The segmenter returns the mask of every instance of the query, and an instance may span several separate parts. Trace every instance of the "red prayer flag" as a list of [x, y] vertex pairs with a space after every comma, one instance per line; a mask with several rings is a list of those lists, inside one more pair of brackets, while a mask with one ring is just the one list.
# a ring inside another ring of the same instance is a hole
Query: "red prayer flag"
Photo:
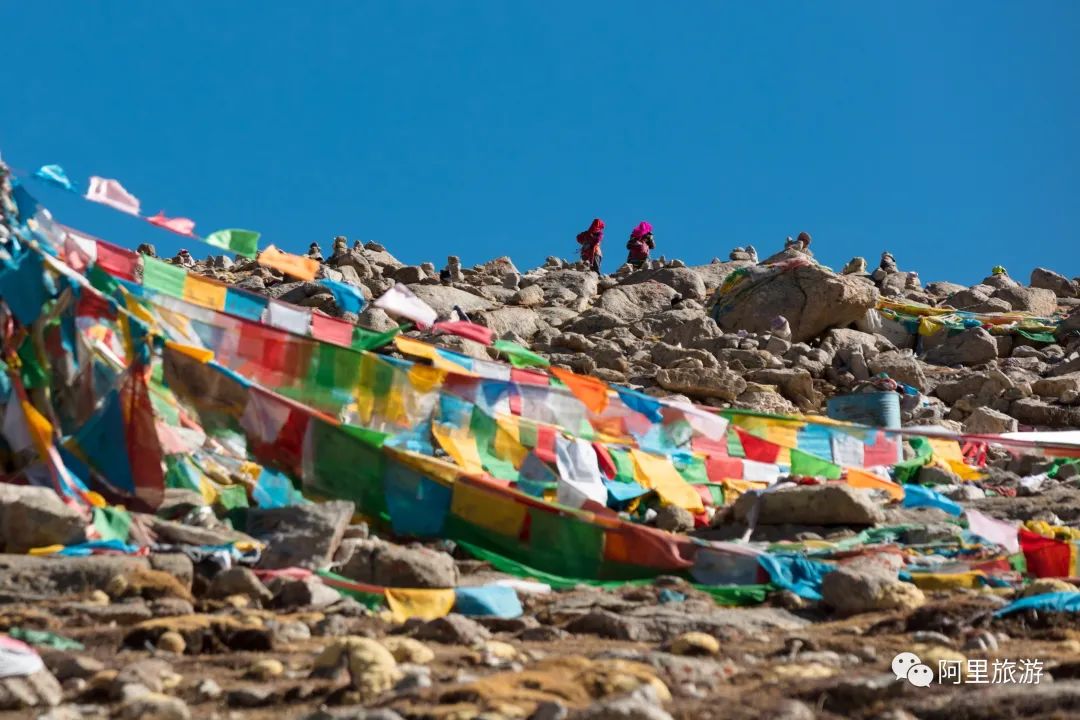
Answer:
[[463, 321], [446, 321], [434, 323], [434, 329], [443, 332], [456, 335], [486, 345], [491, 345], [493, 341], [493, 331], [489, 328], [471, 322]]
[[160, 210], [156, 215], [146, 218], [149, 223], [162, 228], [184, 236], [193, 237], [195, 222], [190, 219], [181, 217], [173, 218], [166, 217]]
[[609, 480], [615, 478], [617, 474], [617, 468], [606, 446], [600, 443], [594, 442], [592, 444], [597, 456], [599, 468], [602, 472]]
[[351, 347], [354, 325], [342, 319], [327, 316], [316, 312], [312, 314], [311, 333], [316, 339], [344, 347]]
[[1070, 543], [1042, 536], [1021, 527], [1019, 531], [1019, 542], [1026, 561], [1027, 570], [1030, 575], [1037, 577], [1071, 577], [1071, 552]]
[[97, 256], [96, 261], [99, 266], [111, 275], [130, 281], [134, 281], [138, 257], [136, 253], [99, 242], [97, 248]]
[[743, 448], [746, 459], [767, 463], [775, 463], [779, 454], [781, 447], [777, 444], [768, 441], [751, 434], [740, 428], [736, 427], [735, 429]]

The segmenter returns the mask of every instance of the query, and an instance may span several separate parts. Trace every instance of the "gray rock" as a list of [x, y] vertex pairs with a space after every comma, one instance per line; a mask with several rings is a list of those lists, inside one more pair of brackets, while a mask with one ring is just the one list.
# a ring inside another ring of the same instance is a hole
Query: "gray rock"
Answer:
[[760, 501], [757, 520], [758, 524], [839, 525], [872, 525], [885, 519], [881, 509], [872, 499], [868, 492], [842, 484], [810, 485], [771, 490], [760, 494], [748, 493], [739, 497], [733, 507], [734, 516], [740, 522], [746, 522], [753, 508]]
[[1080, 425], [1080, 408], [1063, 407], [1050, 404], [1034, 398], [1022, 398], [1012, 402], [1009, 408], [1009, 414], [1017, 419], [1020, 423], [1037, 427], [1066, 428]]
[[388, 587], [439, 588], [456, 587], [458, 579], [458, 570], [453, 558], [446, 553], [422, 547], [410, 548], [375, 539], [349, 541], [353, 553], [339, 568], [340, 573], [356, 581]]
[[254, 688], [250, 687], [248, 688], [239, 688], [228, 691], [226, 695], [226, 703], [229, 707], [250, 708], [262, 707], [270, 705], [278, 701], [275, 691], [271, 688], [267, 687]]
[[304, 720], [404, 720], [401, 715], [388, 708], [370, 709], [355, 706], [342, 708], [324, 709], [305, 716]]
[[46, 557], [19, 555], [0, 555], [0, 595], [22, 599], [74, 594], [85, 594], [95, 590], [104, 590], [113, 576], [126, 574], [139, 569], [149, 569], [149, 563], [145, 558], [126, 556], [93, 556], [84, 558], [62, 557]]
[[86, 523], [77, 510], [66, 505], [54, 491], [48, 488], [0, 483], [0, 551], [7, 553], [25, 553], [32, 548], [79, 543], [83, 540]]
[[442, 644], [468, 646], [473, 646], [491, 637], [490, 632], [480, 624], [466, 617], [456, 613], [452, 613], [446, 616], [429, 621], [419, 626], [414, 635], [417, 640], [437, 642]]
[[733, 372], [715, 369], [700, 370], [686, 369], [663, 369], [656, 373], [656, 382], [666, 390], [698, 397], [717, 398], [733, 402], [746, 388], [746, 381]]
[[405, 284], [409, 284], [420, 283], [429, 277], [421, 267], [405, 265], [392, 272], [390, 276], [396, 281]]
[[355, 511], [354, 503], [345, 501], [334, 501], [266, 509], [248, 509], [246, 516], [246, 532], [267, 544], [259, 562], [261, 568], [282, 568], [295, 566], [316, 569], [328, 566]]
[[749, 380], [764, 385], [773, 385], [779, 388], [782, 395], [794, 403], [802, 410], [811, 410], [817, 408], [823, 400], [822, 395], [814, 388], [813, 379], [808, 371], [804, 369], [788, 369], [766, 369], [756, 370], [748, 375]]
[[686, 299], [704, 300], [706, 296], [706, 288], [701, 276], [692, 269], [684, 267], [667, 267], [656, 270], [646, 270], [635, 272], [622, 279], [621, 284], [629, 285], [652, 281], [666, 285], [674, 290]]
[[516, 291], [510, 299], [510, 303], [526, 307], [540, 306], [544, 301], [544, 290], [538, 285], [530, 285]]
[[573, 720], [674, 720], [672, 716], [664, 710], [654, 688], [649, 685], [643, 685], [628, 695], [614, 699], [597, 702], [572, 714]]
[[869, 359], [869, 371], [874, 374], [884, 373], [893, 379], [914, 387], [921, 392], [926, 392], [930, 391], [930, 385], [924, 372], [918, 360], [912, 356], [903, 353], [898, 350], [880, 353]]
[[694, 519], [692, 514], [683, 508], [673, 505], [667, 505], [660, 508], [657, 515], [656, 524], [659, 529], [679, 533], [689, 532], [694, 529]]
[[964, 423], [963, 428], [964, 433], [981, 434], [997, 434], [1017, 431], [1018, 424], [1016, 419], [1004, 413], [985, 407], [978, 407], [968, 417]]
[[334, 604], [340, 600], [340, 593], [325, 584], [318, 577], [309, 577], [301, 579], [284, 582], [274, 595], [272, 604], [276, 607], [288, 609], [306, 607], [321, 609]]
[[62, 689], [55, 677], [46, 669], [42, 669], [29, 675], [0, 678], [0, 711], [13, 711], [56, 707], [62, 700]]
[[1080, 372], [1075, 372], [1053, 377], [1041, 379], [1032, 384], [1032, 389], [1034, 393], [1042, 397], [1056, 399], [1068, 392], [1080, 393]]
[[990, 362], [997, 358], [997, 345], [993, 338], [986, 330], [979, 327], [969, 329], [947, 338], [939, 345], [930, 350], [925, 357], [926, 362], [939, 365], [975, 365]]
[[526, 340], [530, 339], [545, 325], [536, 311], [523, 307], [503, 307], [492, 311], [479, 313], [473, 320], [491, 329], [497, 338], [511, 332]]
[[881, 553], [877, 555], [849, 561], [826, 574], [822, 583], [822, 595], [824, 602], [842, 614], [851, 614], [881, 610], [909, 610], [921, 606], [925, 600], [921, 591], [913, 585], [899, 581], [897, 575], [901, 562], [898, 556]]
[[671, 301], [678, 293], [668, 286], [654, 281], [648, 281], [640, 284], [621, 286], [606, 291], [601, 295], [598, 307], [616, 317], [623, 324], [631, 323], [650, 313], [662, 311], [671, 307]]
[[118, 716], [122, 720], [189, 720], [191, 713], [185, 702], [179, 698], [157, 693], [147, 693], [127, 700], [120, 706]]
[[477, 295], [449, 286], [416, 284], [408, 286], [418, 298], [427, 304], [438, 313], [440, 317], [450, 317], [455, 304], [468, 314], [493, 309], [493, 303]]
[[211, 582], [208, 591], [208, 597], [215, 599], [222, 599], [234, 595], [240, 595], [261, 603], [266, 603], [273, 597], [273, 593], [262, 583], [252, 570], [245, 567], [235, 566], [217, 573]]
[[1044, 268], [1037, 268], [1032, 271], [1030, 282], [1031, 287], [1049, 290], [1061, 298], [1075, 298], [1080, 296], [1080, 290], [1074, 282], [1055, 272]]
[[992, 298], [1008, 302], [1012, 310], [1031, 312], [1037, 316], [1046, 317], [1052, 316], [1057, 308], [1057, 297], [1052, 290], [1038, 288], [1017, 286], [1000, 288], [992, 294]]

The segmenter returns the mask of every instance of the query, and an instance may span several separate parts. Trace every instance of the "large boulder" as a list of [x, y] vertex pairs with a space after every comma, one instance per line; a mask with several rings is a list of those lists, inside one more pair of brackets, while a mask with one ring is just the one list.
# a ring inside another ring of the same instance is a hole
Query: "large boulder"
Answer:
[[422, 547], [410, 548], [375, 539], [355, 540], [348, 543], [351, 554], [340, 567], [339, 573], [356, 581], [388, 587], [423, 588], [441, 588], [456, 587], [458, 579], [458, 570], [452, 557], [446, 553]]
[[667, 267], [656, 270], [645, 270], [632, 273], [621, 281], [621, 285], [632, 285], [650, 281], [658, 282], [672, 288], [685, 299], [704, 300], [706, 296], [706, 287], [700, 275], [692, 269], [685, 267]]
[[470, 313], [493, 309], [490, 301], [484, 298], [451, 286], [415, 284], [408, 286], [418, 298], [430, 306], [442, 317], [446, 317], [450, 315], [455, 305], [465, 312]]
[[884, 513], [871, 497], [869, 492], [838, 483], [830, 483], [822, 485], [781, 488], [762, 493], [746, 493], [738, 498], [733, 507], [735, 519], [741, 522], [747, 522], [755, 505], [759, 504], [757, 523], [767, 525], [789, 524], [822, 526], [835, 525], [872, 525], [883, 521]]
[[1044, 268], [1037, 268], [1032, 271], [1030, 283], [1032, 288], [1039, 288], [1052, 291], [1057, 297], [1066, 298], [1075, 298], [1080, 296], [1080, 289], [1076, 283], [1057, 273]]
[[659, 370], [656, 375], [656, 381], [663, 388], [669, 391], [697, 397], [716, 398], [732, 402], [746, 389], [746, 381], [738, 375], [727, 370], [712, 369], [672, 368]]
[[473, 320], [489, 328], [497, 338], [511, 332], [528, 341], [545, 325], [536, 311], [527, 308], [509, 306], [478, 314]]
[[876, 305], [879, 295], [877, 289], [857, 277], [837, 275], [818, 265], [808, 265], [775, 275], [764, 280], [739, 295], [723, 308], [717, 320], [719, 327], [725, 331], [744, 329], [751, 332], [769, 332], [774, 317], [782, 316], [788, 320], [792, 334], [791, 341], [797, 343], [812, 339], [831, 327], [841, 327], [855, 322]]
[[0, 552], [11, 553], [24, 553], [33, 548], [71, 544], [82, 540], [87, 521], [77, 510], [65, 504], [51, 488], [12, 485], [4, 483], [0, 485]]
[[1020, 423], [1037, 427], [1064, 428], [1080, 426], [1080, 408], [1052, 405], [1036, 398], [1021, 398], [1012, 402], [1008, 413], [1017, 419]]
[[1016, 432], [1018, 428], [1018, 423], [1016, 419], [1004, 413], [986, 407], [980, 406], [969, 415], [963, 426], [963, 432], [975, 434], [997, 434], [1009, 432]]
[[1053, 315], [1057, 308], [1057, 297], [1052, 290], [1031, 287], [1011, 286], [1000, 288], [993, 293], [992, 298], [1008, 302], [1012, 310], [1029, 312], [1041, 317], [1048, 317]]
[[814, 388], [813, 379], [807, 370], [799, 368], [781, 368], [779, 369], [762, 369], [751, 372], [748, 377], [751, 381], [763, 385], [772, 385], [778, 387], [783, 396], [794, 403], [804, 411], [816, 409], [822, 401], [822, 395]]
[[930, 384], [917, 358], [899, 351], [891, 351], [880, 353], [869, 359], [869, 371], [874, 374], [884, 373], [896, 381], [910, 385], [922, 392], [927, 392], [930, 388]]
[[648, 313], [658, 312], [670, 308], [672, 299], [676, 296], [676, 291], [666, 285], [657, 282], [649, 281], [640, 284], [616, 287], [603, 292], [597, 306], [618, 318], [624, 325], [638, 320]]
[[522, 280], [521, 287], [527, 287], [526, 283], [539, 285], [544, 291], [545, 302], [550, 305], [570, 305], [582, 298], [586, 299], [591, 298], [598, 293], [599, 283], [597, 276], [592, 272], [572, 270], [552, 270]]
[[1041, 397], [1057, 399], [1067, 392], [1080, 393], [1080, 372], [1075, 372], [1053, 377], [1044, 378], [1033, 383], [1032, 388], [1033, 392]]
[[996, 341], [988, 332], [980, 327], [965, 330], [955, 335], [950, 336], [926, 353], [925, 360], [929, 363], [948, 366], [961, 365], [976, 365], [990, 362], [996, 359], [998, 350]]
[[346, 501], [323, 502], [277, 508], [253, 508], [247, 510], [245, 531], [267, 545], [259, 561], [259, 568], [273, 569], [297, 566], [310, 569], [318, 569], [328, 566], [341, 541], [355, 511], [354, 503]]
[[892, 610], [912, 610], [925, 604], [925, 596], [916, 586], [898, 580], [898, 572], [901, 561], [898, 555], [879, 554], [874, 556], [861, 557], [843, 564], [824, 576], [822, 584], [822, 594], [824, 602], [842, 614]]

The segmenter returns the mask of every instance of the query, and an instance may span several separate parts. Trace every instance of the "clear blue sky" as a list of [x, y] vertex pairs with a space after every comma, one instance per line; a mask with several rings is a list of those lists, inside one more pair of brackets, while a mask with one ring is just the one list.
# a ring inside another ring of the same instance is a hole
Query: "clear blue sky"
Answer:
[[[838, 267], [856, 253], [875, 264], [882, 248], [892, 250], [903, 269], [918, 269], [923, 280], [978, 281], [998, 262], [1024, 280], [1037, 263], [1075, 277], [1080, 274], [1080, 7], [1078, 2], [564, 2], [471, 1], [299, 2], [83, 2], [0, 2], [6, 66], [0, 149], [6, 162], [23, 171], [58, 162], [81, 184], [91, 173], [118, 179], [143, 201], [143, 210], [192, 217], [203, 234], [222, 227], [250, 227], [285, 249], [298, 251], [338, 234], [381, 242], [405, 262], [444, 261], [453, 252], [470, 264], [508, 253], [521, 268], [575, 252], [574, 236], [596, 215], [608, 221], [607, 270], [621, 262], [626, 235], [641, 218], [654, 223], [660, 253], [702, 263], [750, 242], [764, 254], [780, 247], [784, 237], [808, 229], [820, 260]], [[59, 219], [132, 247], [144, 240], [172, 253], [184, 243], [200, 256], [210, 249], [35, 183], [33, 188]]]

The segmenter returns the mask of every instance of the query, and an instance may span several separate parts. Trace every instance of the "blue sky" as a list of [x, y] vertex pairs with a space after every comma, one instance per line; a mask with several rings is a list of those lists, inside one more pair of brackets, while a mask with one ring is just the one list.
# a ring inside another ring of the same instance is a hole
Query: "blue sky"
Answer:
[[[203, 234], [226, 226], [261, 230], [264, 241], [296, 252], [338, 234], [381, 242], [405, 262], [444, 261], [451, 252], [470, 264], [508, 253], [521, 268], [575, 252], [574, 236], [596, 215], [608, 222], [606, 269], [614, 270], [632, 225], [645, 218], [654, 224], [660, 253], [698, 263], [750, 242], [763, 254], [779, 248], [785, 236], [809, 230], [820, 260], [838, 267], [857, 254], [874, 264], [883, 248], [923, 278], [975, 282], [999, 262], [1023, 280], [1037, 264], [1080, 276], [1080, 49], [1080, 2], [731, 2], [727, 3], [419, 1], [397, 2], [57, 2], [0, 3], [8, 72], [0, 121], [0, 153], [19, 171], [57, 162], [82, 183], [91, 173], [118, 179], [142, 200], [144, 212], [192, 217]], [[60, 220], [130, 247], [147, 240], [168, 253], [192, 244], [126, 216], [36, 184], [31, 188]]]

